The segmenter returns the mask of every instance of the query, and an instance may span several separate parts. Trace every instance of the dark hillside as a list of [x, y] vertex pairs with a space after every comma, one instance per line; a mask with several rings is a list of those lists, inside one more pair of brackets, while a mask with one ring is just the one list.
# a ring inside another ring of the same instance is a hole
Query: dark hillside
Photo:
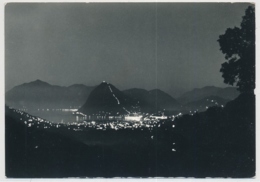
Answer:
[[139, 111], [139, 107], [138, 102], [137, 102], [119, 90], [114, 86], [111, 84], [104, 82], [103, 82], [94, 89], [90, 94], [85, 103], [79, 110], [79, 111], [88, 115], [89, 114], [113, 115], [116, 115], [127, 114], [130, 112], [137, 112]]
[[223, 99], [230, 100], [232, 100], [236, 98], [239, 94], [237, 88], [233, 87], [222, 88], [213, 86], [205, 86], [207, 87], [200, 88], [196, 88], [191, 91], [185, 93], [180, 97], [178, 99], [179, 102], [183, 104], [188, 104], [186, 103], [197, 101], [210, 96], [217, 96]]
[[229, 100], [221, 98], [222, 97], [214, 96], [210, 96], [206, 97], [197, 101], [190, 102], [184, 105], [184, 108], [189, 111], [196, 111], [200, 112], [204, 111], [208, 108], [213, 106], [217, 106], [221, 107], [226, 105], [226, 104]]
[[140, 108], [142, 112], [155, 113], [159, 111], [163, 112], [164, 111], [176, 111], [180, 109], [180, 104], [173, 98], [168, 94], [158, 89], [156, 89], [149, 91], [142, 89], [138, 89], [134, 88], [136, 89], [130, 89], [122, 91], [127, 95], [132, 98], [137, 102], [139, 103], [140, 107]]
[[[218, 107], [213, 107], [202, 113], [192, 115], [185, 115], [173, 121], [165, 121], [152, 130], [148, 129], [135, 129], [109, 130], [103, 131], [92, 129], [86, 129], [82, 131], [75, 131], [69, 130], [65, 127], [57, 128], [55, 126], [51, 129], [46, 130], [28, 126], [22, 123], [28, 119], [29, 115], [24, 114], [23, 117], [7, 107], [6, 108], [6, 176], [11, 177], [27, 178], [42, 177], [48, 178], [53, 177], [143, 177], [209, 177], [255, 177], [255, 103], [253, 95], [243, 94], [233, 101], [229, 102], [224, 108]], [[171, 126], [175, 123], [175, 127]]]
[[[181, 176], [185, 173], [181, 159], [182, 153], [180, 138], [173, 133], [171, 128], [162, 127], [155, 131], [145, 130], [121, 130], [117, 131], [111, 130], [104, 131], [90, 130], [83, 132], [78, 132], [61, 129], [44, 130], [26, 126], [20, 119], [20, 115], [15, 113], [12, 109], [6, 108], [6, 176], [14, 178], [38, 178], [42, 177], [46, 178], [69, 177], [146, 177], [164, 176], [166, 177], [175, 176]], [[172, 152], [173, 143], [176, 143], [177, 152]], [[78, 138], [77, 135], [85, 142], [71, 138]], [[27, 116], [22, 116], [22, 120], [28, 120]], [[110, 142], [105, 142], [109, 138]], [[73, 135], [76, 137], [67, 137]], [[155, 137], [152, 140], [151, 136]]]
[[251, 177], [255, 176], [255, 96], [251, 94], [242, 94], [234, 100], [227, 103], [226, 107], [222, 108], [218, 107], [213, 107], [202, 113], [192, 115], [186, 115], [176, 120], [176, 131], [186, 139], [189, 150], [187, 157], [189, 157], [193, 165], [198, 165], [197, 167], [198, 173], [203, 173], [204, 170], [208, 172], [204, 174], [214, 174], [214, 176], [222, 176], [229, 177], [233, 176], [238, 177]]

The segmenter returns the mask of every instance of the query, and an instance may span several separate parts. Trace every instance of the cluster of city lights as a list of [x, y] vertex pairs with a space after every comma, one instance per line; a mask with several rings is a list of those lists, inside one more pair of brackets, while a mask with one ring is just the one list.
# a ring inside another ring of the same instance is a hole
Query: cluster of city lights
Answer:
[[[50, 129], [64, 129], [74, 131], [80, 131], [92, 129], [99, 130], [110, 130], [108, 129], [117, 130], [128, 129], [132, 130], [139, 129], [143, 130], [144, 129], [152, 130], [157, 127], [161, 127], [165, 122], [172, 122], [167, 120], [162, 120], [154, 118], [138, 121], [116, 120], [98, 121], [83, 121], [79, 122], [63, 123], [56, 123], [40, 118], [41, 117], [32, 116], [20, 110], [18, 110], [14, 109], [13, 111], [20, 115], [20, 122], [24, 124], [29, 128]], [[171, 127], [175, 127], [174, 123]]]

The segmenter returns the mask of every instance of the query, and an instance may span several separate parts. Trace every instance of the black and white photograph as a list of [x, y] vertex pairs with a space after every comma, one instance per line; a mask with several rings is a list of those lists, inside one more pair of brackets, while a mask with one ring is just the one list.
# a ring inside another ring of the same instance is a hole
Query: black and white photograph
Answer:
[[134, 178], [236, 178], [251, 179], [256, 177], [256, 112], [255, 89], [256, 84], [255, 49], [256, 42], [255, 4], [248, 2], [122, 2], [45, 2], [9, 2], [4, 5], [4, 121], [5, 178], [106, 178]]

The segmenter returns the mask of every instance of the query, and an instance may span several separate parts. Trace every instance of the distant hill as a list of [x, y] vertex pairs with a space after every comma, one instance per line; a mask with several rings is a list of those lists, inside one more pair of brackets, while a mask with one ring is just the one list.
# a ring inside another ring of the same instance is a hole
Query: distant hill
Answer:
[[223, 106], [221, 105], [225, 106], [225, 104], [229, 101], [231, 100], [220, 98], [222, 97], [214, 96], [209, 96], [207, 97], [206, 97], [197, 101], [190, 102], [184, 105], [184, 108], [188, 111], [197, 111], [199, 112], [204, 111], [208, 108], [214, 106]]
[[194, 90], [185, 93], [180, 97], [177, 99], [180, 103], [185, 104], [189, 103], [190, 102], [198, 101], [204, 98], [211, 96], [215, 96], [228, 100], [232, 100], [236, 98], [239, 94], [239, 92], [235, 89], [237, 88], [231, 87], [223, 88], [211, 86], [207, 86], [207, 87], [192, 89]]
[[56, 86], [40, 80], [37, 80], [32, 82], [22, 84], [15, 87], [6, 93], [5, 97], [5, 101], [7, 105], [20, 109], [21, 108], [35, 109], [42, 108], [46, 109], [47, 108], [51, 109], [70, 108], [78, 108], [84, 104], [85, 100], [93, 89], [95, 87], [84, 86], [86, 85], [78, 84], [72, 85], [68, 87]]
[[128, 96], [124, 93], [119, 90], [114, 86], [113, 85], [106, 82], [103, 82], [95, 88], [90, 94], [85, 103], [79, 110], [81, 112], [87, 114], [94, 114], [107, 115], [111, 114], [112, 115], [116, 115], [127, 114], [131, 112], [138, 112], [140, 109], [138, 104], [135, 100]]
[[173, 98], [168, 94], [158, 89], [156, 89], [149, 91], [143, 89], [139, 89], [135, 88], [133, 89], [123, 90], [124, 93], [131, 97], [138, 102], [139, 102], [140, 107], [142, 112], [149, 112], [168, 111], [179, 110], [180, 108], [180, 104]]

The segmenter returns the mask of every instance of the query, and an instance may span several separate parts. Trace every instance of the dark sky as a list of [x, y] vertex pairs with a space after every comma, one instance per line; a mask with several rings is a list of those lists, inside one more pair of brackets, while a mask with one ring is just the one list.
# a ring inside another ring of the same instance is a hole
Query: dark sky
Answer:
[[219, 50], [219, 46], [217, 40], [219, 35], [224, 33], [227, 28], [239, 26], [248, 4], [228, 3], [157, 3], [122, 3], [118, 4], [112, 3], [72, 3], [68, 4], [54, 3], [37, 3], [33, 4], [23, 3], [10, 3], [5, 6], [5, 69], [6, 91], [17, 85], [39, 79], [55, 85], [68, 86], [79, 82], [91, 86], [96, 85], [105, 80], [111, 83], [120, 89], [135, 88], [153, 89], [158, 88], [163, 90], [176, 97], [184, 91], [210, 85], [225, 87], [220, 71], [221, 63], [225, 62], [224, 56]]

